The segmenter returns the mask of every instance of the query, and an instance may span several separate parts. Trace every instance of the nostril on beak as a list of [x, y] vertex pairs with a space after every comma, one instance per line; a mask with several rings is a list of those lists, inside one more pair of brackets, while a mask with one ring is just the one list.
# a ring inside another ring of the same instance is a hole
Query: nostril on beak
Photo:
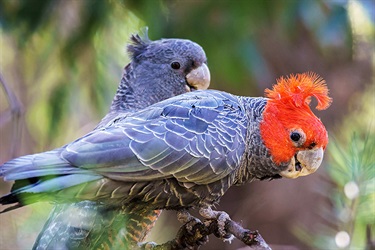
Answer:
[[298, 172], [302, 171], [302, 167], [300, 162], [299, 162], [297, 158], [297, 153], [294, 158], [295, 160], [295, 171], [300, 171]]
[[302, 170], [302, 166], [301, 166], [300, 162], [297, 161], [295, 165], [295, 170], [297, 171], [301, 171]]

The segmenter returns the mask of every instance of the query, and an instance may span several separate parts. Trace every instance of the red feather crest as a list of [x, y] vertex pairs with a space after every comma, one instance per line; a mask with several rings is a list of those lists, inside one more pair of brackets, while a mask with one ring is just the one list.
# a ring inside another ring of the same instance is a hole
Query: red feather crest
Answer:
[[305, 73], [293, 75], [293, 74], [286, 78], [282, 77], [277, 80], [277, 84], [273, 86], [273, 90], [267, 89], [265, 91], [266, 97], [275, 100], [279, 100], [284, 102], [288, 102], [292, 101], [296, 107], [300, 107], [304, 104], [310, 105], [311, 97], [315, 97], [318, 101], [317, 110], [323, 110], [329, 107], [332, 101], [332, 99], [328, 96], [328, 92], [329, 92], [324, 80], [318, 75], [312, 72], [307, 72], [309, 73]]

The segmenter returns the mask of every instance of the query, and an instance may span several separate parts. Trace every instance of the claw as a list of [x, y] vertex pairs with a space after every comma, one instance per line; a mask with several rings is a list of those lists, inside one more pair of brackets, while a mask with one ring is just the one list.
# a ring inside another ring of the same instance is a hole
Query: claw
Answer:
[[154, 242], [146, 242], [142, 243], [138, 243], [138, 248], [144, 250], [151, 250], [153, 249], [158, 245]]
[[[177, 212], [177, 217], [180, 222], [185, 224], [179, 229], [179, 231], [176, 238], [178, 239], [177, 243], [178, 245], [176, 249], [196, 249], [200, 246], [204, 244], [208, 241], [208, 232], [206, 226], [197, 218], [193, 216], [186, 210], [181, 210]], [[193, 239], [193, 241], [190, 240]], [[171, 248], [174, 249], [176, 248]]]
[[232, 240], [235, 238], [233, 234], [225, 234], [227, 235], [223, 236], [222, 240], [225, 242], [229, 242], [227, 243], [231, 244]]
[[229, 234], [225, 231], [227, 231], [225, 227], [227, 221], [231, 220], [229, 216], [226, 212], [220, 211], [215, 211], [210, 207], [204, 207], [199, 210], [200, 215], [207, 219], [214, 220], [216, 220], [218, 225], [218, 232], [219, 236], [224, 242], [227, 241], [230, 243], [234, 238], [233, 234]]
[[177, 212], [177, 217], [178, 221], [179, 221], [184, 224], [192, 220], [193, 219], [197, 219], [191, 215], [187, 210], [181, 210]]
[[182, 210], [177, 212], [177, 218], [181, 223], [185, 224], [184, 226], [188, 233], [192, 235], [193, 235], [194, 227], [199, 224], [203, 224], [199, 219], [193, 216], [186, 210]]

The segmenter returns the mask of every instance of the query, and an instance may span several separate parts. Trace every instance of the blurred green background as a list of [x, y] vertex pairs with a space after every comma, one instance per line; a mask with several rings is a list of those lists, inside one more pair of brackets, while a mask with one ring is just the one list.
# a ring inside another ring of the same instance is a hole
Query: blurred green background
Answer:
[[[375, 26], [375, 2], [371, 0], [263, 0], [209, 1], [187, 0], [183, 1], [161, 0], [1, 0], [0, 5], [0, 71], [6, 84], [0, 93], [0, 163], [17, 156], [45, 151], [69, 142], [92, 130], [108, 110], [124, 67], [129, 61], [125, 48], [131, 34], [139, 32], [142, 27], [148, 26], [150, 39], [171, 38], [185, 38], [199, 43], [206, 52], [212, 77], [210, 88], [222, 90], [239, 95], [262, 96], [264, 89], [271, 86], [280, 75], [313, 71], [325, 78], [334, 102], [328, 110], [317, 113], [329, 130], [330, 142], [322, 168], [314, 175], [294, 180], [277, 180], [251, 183], [245, 186], [232, 188], [223, 198], [217, 209], [227, 211], [233, 219], [252, 230], [258, 229], [267, 242], [275, 249], [364, 249], [375, 243], [375, 110], [374, 44]], [[47, 203], [40, 203], [0, 215], [0, 249], [30, 249], [52, 206]], [[179, 225], [173, 212], [164, 212], [149, 239], [161, 243], [173, 237]], [[237, 239], [230, 245], [211, 236], [210, 242], [201, 249], [247, 249]], [[0, 181], [0, 191], [3, 195], [9, 191], [10, 184]]]

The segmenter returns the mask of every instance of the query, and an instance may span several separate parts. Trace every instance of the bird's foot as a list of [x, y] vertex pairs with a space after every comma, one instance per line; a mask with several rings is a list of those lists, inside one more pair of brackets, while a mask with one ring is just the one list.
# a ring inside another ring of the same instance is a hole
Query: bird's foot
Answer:
[[200, 220], [191, 215], [188, 211], [184, 209], [185, 210], [181, 210], [177, 212], [177, 217], [178, 221], [179, 221], [184, 224], [192, 220], [198, 220], [198, 221]]
[[182, 210], [177, 212], [177, 218], [180, 222], [184, 224], [183, 228], [185, 228], [190, 235], [193, 235], [194, 229], [195, 226], [196, 228], [196, 225], [204, 225], [199, 219], [193, 216], [186, 210]]
[[[153, 242], [141, 242], [143, 243], [138, 243], [138, 249], [143, 250], [151, 250], [155, 248], [157, 245], [158, 247], [157, 243]], [[136, 249], [135, 247], [134, 249]]]
[[179, 239], [176, 242], [179, 247], [183, 247], [185, 249], [195, 249], [195, 247], [205, 244], [208, 240], [208, 231], [204, 223], [203, 223], [197, 218], [193, 216], [186, 210], [182, 210], [177, 213], [177, 217], [180, 222], [184, 224], [180, 229], [177, 235], [176, 239]]
[[217, 222], [218, 228], [218, 232], [214, 233], [225, 242], [228, 241], [230, 244], [234, 237], [232, 234], [228, 233], [227, 234], [226, 223], [231, 220], [229, 216], [226, 212], [220, 211], [215, 211], [210, 207], [204, 207], [199, 210], [200, 215], [204, 217], [205, 219], [210, 220], [216, 220]]

